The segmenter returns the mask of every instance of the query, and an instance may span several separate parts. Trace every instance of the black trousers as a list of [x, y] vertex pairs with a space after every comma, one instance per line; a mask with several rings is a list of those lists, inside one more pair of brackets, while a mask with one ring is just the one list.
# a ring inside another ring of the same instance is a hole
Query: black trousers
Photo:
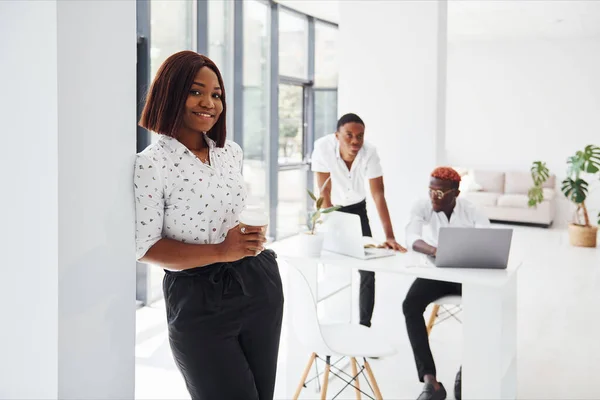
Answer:
[[269, 249], [254, 257], [248, 257], [233, 263], [219, 263], [175, 273], [167, 271], [163, 283], [166, 304], [170, 345], [174, 358], [183, 376], [192, 400], [273, 400], [283, 309], [283, 290], [275, 253]]
[[422, 383], [425, 375], [431, 375], [436, 376], [436, 369], [430, 346], [425, 322], [423, 314], [426, 308], [429, 304], [442, 297], [449, 295], [462, 295], [462, 285], [459, 283], [455, 283], [418, 278], [413, 283], [410, 288], [403, 303], [403, 309], [408, 335], [414, 356], [419, 379]]
[[[360, 271], [359, 312], [360, 324], [366, 326], [370, 327], [374, 308], [375, 296], [375, 273], [371, 271]], [[364, 199], [362, 202], [340, 208], [338, 211], [359, 215], [360, 217], [363, 236], [372, 237], [372, 234], [366, 208], [366, 202]]]

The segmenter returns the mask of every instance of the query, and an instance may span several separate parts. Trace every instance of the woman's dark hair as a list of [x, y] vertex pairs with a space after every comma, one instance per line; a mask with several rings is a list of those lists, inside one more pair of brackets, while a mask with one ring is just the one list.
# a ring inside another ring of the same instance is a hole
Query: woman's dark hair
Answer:
[[364, 126], [366, 126], [365, 125], [362, 119], [357, 115], [353, 113], [349, 113], [344, 115], [338, 120], [337, 125], [337, 132], [344, 125], [348, 123], [358, 123]]
[[192, 51], [182, 51], [172, 55], [163, 62], [159, 69], [149, 90], [139, 123], [140, 126], [151, 131], [176, 138], [182, 123], [187, 97], [197, 72], [203, 67], [207, 67], [214, 71], [217, 76], [222, 92], [221, 97], [223, 108], [221, 115], [211, 130], [207, 133], [210, 138], [215, 141], [217, 147], [223, 147], [226, 140], [226, 101], [225, 90], [221, 74], [214, 62], [207, 57]]

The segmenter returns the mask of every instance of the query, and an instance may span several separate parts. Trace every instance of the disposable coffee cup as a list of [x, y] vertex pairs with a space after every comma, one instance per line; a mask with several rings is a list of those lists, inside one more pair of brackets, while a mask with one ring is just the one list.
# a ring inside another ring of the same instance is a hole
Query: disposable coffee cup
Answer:
[[239, 226], [242, 233], [246, 233], [246, 227], [261, 227], [263, 234], [266, 233], [266, 229], [268, 225], [269, 221], [268, 215], [262, 211], [254, 210], [249, 210], [245, 209], [239, 216]]

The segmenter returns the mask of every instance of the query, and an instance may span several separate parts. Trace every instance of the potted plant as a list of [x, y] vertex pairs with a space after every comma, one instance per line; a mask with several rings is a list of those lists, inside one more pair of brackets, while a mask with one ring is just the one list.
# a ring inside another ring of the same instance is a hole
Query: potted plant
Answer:
[[[303, 249], [307, 255], [314, 257], [320, 256], [323, 246], [324, 236], [322, 232], [317, 232], [317, 226], [323, 222], [322, 218], [324, 214], [328, 214], [341, 208], [341, 206], [334, 206], [323, 209], [322, 207], [324, 199], [323, 196], [316, 197], [314, 193], [307, 189], [308, 194], [314, 203], [314, 211], [309, 212], [308, 226], [308, 230], [301, 235]], [[330, 178], [328, 178], [320, 189], [320, 193], [322, 193]]]
[[[568, 227], [570, 243], [575, 246], [588, 247], [596, 247], [598, 226], [600, 222], [600, 212], [597, 217], [596, 226], [592, 225], [586, 202], [590, 184], [583, 178], [600, 176], [600, 147], [593, 145], [587, 145], [583, 151], [577, 151], [575, 155], [568, 158], [567, 163], [568, 167], [566, 178], [562, 181], [561, 190], [567, 199], [575, 204], [576, 208], [573, 222]], [[542, 202], [544, 198], [542, 186], [549, 176], [549, 171], [545, 163], [540, 161], [535, 161], [531, 168], [531, 172], [534, 185], [528, 192], [529, 206], [533, 207]]]

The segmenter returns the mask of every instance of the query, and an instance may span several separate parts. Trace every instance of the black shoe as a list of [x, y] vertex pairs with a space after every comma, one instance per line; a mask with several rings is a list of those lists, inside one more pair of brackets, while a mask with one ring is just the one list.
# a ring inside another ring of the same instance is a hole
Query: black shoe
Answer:
[[436, 391], [433, 384], [427, 383], [424, 386], [423, 391], [416, 400], [445, 400], [447, 396], [446, 391], [444, 387], [440, 382], [440, 389]]
[[461, 377], [462, 367], [461, 367], [458, 372], [455, 379], [454, 391], [454, 395], [456, 400], [461, 400], [461, 381], [462, 381]]

